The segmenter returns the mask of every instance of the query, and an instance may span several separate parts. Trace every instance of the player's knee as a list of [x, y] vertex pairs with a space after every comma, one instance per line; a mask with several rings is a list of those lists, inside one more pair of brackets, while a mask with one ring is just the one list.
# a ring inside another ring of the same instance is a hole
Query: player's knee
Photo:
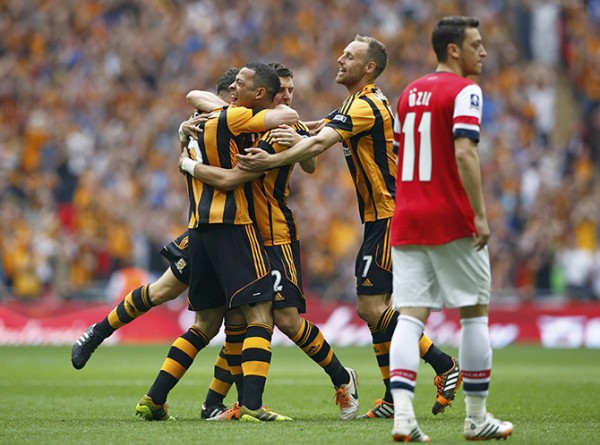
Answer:
[[162, 289], [159, 291], [150, 292], [150, 301], [156, 306], [163, 304], [176, 298], [180, 294], [176, 294], [173, 292], [168, 292]]
[[221, 320], [215, 319], [208, 319], [204, 317], [198, 317], [197, 315], [194, 325], [196, 326], [210, 339], [214, 338], [218, 333], [221, 326]]
[[290, 338], [294, 337], [300, 328], [302, 323], [302, 321], [297, 312], [293, 313], [284, 311], [275, 310], [273, 311], [274, 321], [275, 324], [281, 332], [283, 332], [286, 336]]
[[359, 302], [356, 308], [356, 312], [359, 317], [369, 325], [376, 325], [383, 312], [382, 308], [376, 307], [370, 306], [370, 305]]
[[160, 280], [156, 282], [149, 285], [149, 298], [151, 302], [155, 305], [160, 305], [167, 302], [175, 299], [185, 290], [185, 286], [181, 284], [177, 283], [161, 282]]

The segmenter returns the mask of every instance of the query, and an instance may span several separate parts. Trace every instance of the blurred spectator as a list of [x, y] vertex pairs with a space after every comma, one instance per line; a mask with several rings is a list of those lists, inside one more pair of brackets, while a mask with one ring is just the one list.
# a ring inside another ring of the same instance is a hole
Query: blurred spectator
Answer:
[[[332, 59], [355, 34], [374, 35], [386, 44], [390, 63], [378, 83], [394, 104], [406, 83], [432, 69], [435, 58], [429, 48], [429, 32], [441, 15], [468, 14], [479, 16], [488, 54], [480, 81], [485, 91], [482, 140], [480, 144], [492, 236], [491, 250], [494, 292], [529, 299], [554, 293], [563, 273], [570, 288], [582, 283], [571, 274], [573, 248], [578, 256], [597, 255], [598, 177], [600, 158], [600, 1], [497, 1], [333, 0], [306, 5], [301, 2], [256, 0], [147, 0], [27, 0], [0, 3], [0, 278], [4, 287], [17, 297], [106, 298], [105, 284], [125, 264], [160, 273], [165, 265], [157, 250], [185, 228], [188, 202], [185, 185], [176, 167], [178, 154], [177, 126], [190, 112], [183, 97], [191, 88], [212, 88], [221, 71], [251, 61], [279, 61], [293, 68], [298, 95], [294, 103], [304, 120], [320, 119], [344, 99], [344, 90], [334, 83], [336, 66]], [[342, 155], [334, 150], [320, 157], [316, 175], [294, 174], [291, 201], [297, 215], [302, 240], [305, 289], [324, 298], [343, 299], [354, 298], [354, 260], [362, 228], [356, 216], [356, 196]], [[579, 108], [557, 109], [562, 77], [567, 78]], [[594, 266], [597, 298], [600, 266]], [[581, 116], [579, 127], [569, 126]]]

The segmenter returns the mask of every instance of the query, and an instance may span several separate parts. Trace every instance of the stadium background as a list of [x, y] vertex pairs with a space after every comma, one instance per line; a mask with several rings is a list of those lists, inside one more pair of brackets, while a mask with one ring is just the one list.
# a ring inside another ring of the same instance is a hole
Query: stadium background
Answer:
[[[127, 290], [160, 274], [166, 265], [158, 253], [161, 246], [179, 234], [185, 227], [187, 204], [184, 182], [177, 170], [177, 125], [191, 113], [183, 98], [191, 88], [213, 89], [217, 76], [229, 66], [240, 66], [249, 61], [281, 61], [294, 71], [295, 88], [294, 106], [305, 121], [323, 117], [343, 101], [346, 90], [334, 83], [337, 56], [355, 34], [373, 35], [386, 44], [390, 63], [377, 83], [394, 103], [407, 82], [435, 67], [428, 35], [437, 17], [460, 13], [478, 16], [488, 55], [480, 81], [484, 92], [483, 136], [480, 146], [492, 238], [490, 244], [495, 299], [513, 314], [529, 314], [525, 308], [534, 308], [536, 318], [558, 310], [567, 332], [575, 319], [582, 339], [589, 334], [596, 340], [574, 342], [599, 346], [600, 252], [599, 248], [600, 78], [600, 0], [541, 1], [491, 0], [487, 1], [331, 0], [316, 2], [253, 0], [155, 1], [89, 0], [16, 0], [0, 3], [0, 327], [5, 338], [10, 327], [28, 326], [29, 321], [72, 311], [105, 311]], [[324, 309], [352, 304], [354, 296], [353, 262], [362, 235], [353, 187], [339, 146], [320, 157], [316, 175], [293, 177], [291, 205], [297, 214], [302, 241], [305, 287], [311, 299]], [[83, 317], [68, 334], [75, 339], [88, 319]]]

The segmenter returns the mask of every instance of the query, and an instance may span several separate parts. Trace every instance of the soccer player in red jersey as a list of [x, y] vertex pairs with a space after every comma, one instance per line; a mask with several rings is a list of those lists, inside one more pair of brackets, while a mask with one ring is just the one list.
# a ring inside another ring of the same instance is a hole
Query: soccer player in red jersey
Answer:
[[438, 61], [437, 70], [410, 83], [399, 98], [395, 126], [395, 138], [399, 158], [396, 188], [396, 203], [391, 232], [393, 271], [393, 306], [401, 312], [391, 343], [390, 377], [395, 409], [393, 436], [395, 441], [426, 442], [430, 439], [420, 430], [415, 417], [413, 402], [419, 359], [419, 343], [430, 311], [446, 307], [459, 309], [462, 328], [459, 349], [459, 358], [466, 404], [464, 435], [467, 440], [483, 440], [505, 438], [512, 434], [513, 424], [496, 419], [486, 411], [492, 361], [488, 324], [488, 306], [490, 298], [490, 269], [487, 245], [490, 234], [485, 208], [478, 151], [482, 105], [482, 89], [466, 76], [480, 74], [486, 53], [478, 27], [479, 19], [468, 17], [445, 17], [438, 22], [432, 33], [432, 44]]

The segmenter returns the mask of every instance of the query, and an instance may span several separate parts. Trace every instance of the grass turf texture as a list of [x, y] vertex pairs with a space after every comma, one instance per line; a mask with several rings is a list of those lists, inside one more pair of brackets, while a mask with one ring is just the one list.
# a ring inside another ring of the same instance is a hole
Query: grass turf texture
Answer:
[[[392, 420], [386, 419], [341, 421], [330, 381], [324, 372], [296, 347], [275, 347], [264, 402], [276, 411], [294, 418], [294, 422], [252, 424], [236, 422], [208, 422], [199, 420], [200, 406], [205, 396], [218, 348], [209, 348], [198, 355], [196, 362], [169, 396], [170, 413], [178, 419], [174, 422], [146, 422], [134, 416], [134, 407], [153, 381], [170, 346], [101, 346], [83, 370], [76, 371], [70, 365], [70, 347], [0, 347], [0, 444], [130, 444], [134, 443], [223, 444], [366, 444], [391, 443]], [[534, 346], [512, 346], [494, 351], [493, 377], [488, 407], [496, 417], [515, 423], [515, 431], [509, 441], [514, 444], [586, 444], [597, 443], [600, 426], [597, 403], [600, 392], [600, 350], [549, 350]], [[434, 401], [433, 372], [427, 364], [421, 364], [414, 407], [421, 427], [434, 443], [465, 443], [462, 434], [464, 406], [461, 389], [453, 406], [436, 417], [429, 412]], [[364, 413], [375, 399], [383, 396], [383, 387], [371, 348], [339, 348], [335, 349], [343, 363], [356, 369], [359, 379], [360, 413]], [[230, 403], [236, 399], [234, 390], [226, 400]]]

